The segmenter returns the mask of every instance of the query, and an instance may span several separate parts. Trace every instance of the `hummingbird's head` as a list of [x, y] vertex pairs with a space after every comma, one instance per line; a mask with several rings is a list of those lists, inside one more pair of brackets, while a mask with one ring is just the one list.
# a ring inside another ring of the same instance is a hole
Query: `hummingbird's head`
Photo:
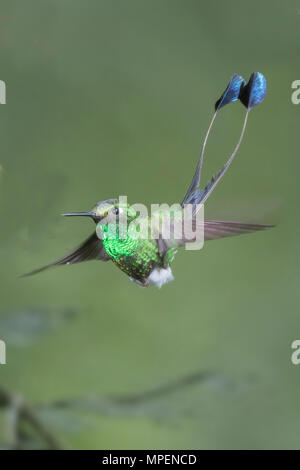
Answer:
[[119, 218], [126, 214], [129, 221], [135, 216], [135, 214], [127, 203], [120, 203], [118, 199], [110, 199], [101, 201], [96, 204], [91, 211], [84, 212], [66, 213], [61, 215], [66, 216], [84, 216], [92, 218], [97, 225], [100, 222], [105, 220], [105, 223], [114, 223], [118, 222]]

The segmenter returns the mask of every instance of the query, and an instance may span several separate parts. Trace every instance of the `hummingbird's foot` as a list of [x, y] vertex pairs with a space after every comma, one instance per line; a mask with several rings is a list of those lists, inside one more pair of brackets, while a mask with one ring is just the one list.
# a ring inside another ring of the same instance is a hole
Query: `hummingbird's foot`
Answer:
[[143, 282], [144, 281], [140, 281], [134, 278], [129, 276], [129, 279], [133, 282], [134, 282], [141, 287], [149, 287], [150, 285], [150, 281], [148, 279]]
[[137, 283], [139, 286], [144, 287], [148, 287], [152, 284], [156, 285], [159, 288], [163, 286], [165, 284], [175, 279], [173, 275], [170, 267], [165, 268], [161, 268], [157, 267], [158, 268], [154, 268], [146, 280], [142, 281], [136, 279], [132, 277], [128, 278], [133, 282]]

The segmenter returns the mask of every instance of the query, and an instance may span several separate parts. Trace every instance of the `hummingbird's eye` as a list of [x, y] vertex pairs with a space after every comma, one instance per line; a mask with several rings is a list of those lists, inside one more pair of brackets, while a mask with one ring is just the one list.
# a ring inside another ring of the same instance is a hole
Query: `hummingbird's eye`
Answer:
[[115, 215], [119, 215], [120, 212], [118, 207], [114, 207], [113, 211]]

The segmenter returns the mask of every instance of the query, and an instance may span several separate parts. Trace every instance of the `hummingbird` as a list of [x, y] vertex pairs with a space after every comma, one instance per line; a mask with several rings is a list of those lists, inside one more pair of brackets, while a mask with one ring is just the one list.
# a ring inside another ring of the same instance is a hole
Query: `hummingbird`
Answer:
[[[23, 275], [28, 276], [39, 273], [51, 267], [59, 265], [68, 265], [91, 260], [111, 261], [133, 281], [144, 288], [153, 284], [159, 287], [174, 279], [171, 268], [177, 249], [185, 244], [187, 240], [186, 234], [175, 239], [174, 235], [166, 238], [160, 232], [156, 238], [133, 237], [128, 229], [131, 222], [135, 221], [136, 213], [129, 204], [121, 204], [119, 200], [114, 198], [100, 201], [89, 212], [77, 212], [61, 214], [65, 216], [79, 216], [91, 218], [96, 225], [96, 230], [81, 244], [68, 254], [44, 266]], [[247, 84], [241, 75], [234, 74], [224, 92], [215, 104], [214, 113], [204, 139], [199, 160], [191, 183], [181, 203], [179, 212], [184, 210], [187, 205], [192, 206], [191, 219], [197, 231], [196, 216], [200, 206], [205, 203], [228, 169], [238, 151], [244, 135], [250, 110], [264, 99], [266, 92], [266, 80], [263, 74], [259, 72], [253, 72]], [[246, 108], [246, 114], [238, 142], [233, 152], [223, 167], [208, 183], [202, 190], [200, 186], [200, 180], [204, 155], [209, 134], [218, 112], [223, 106], [239, 100]], [[256, 224], [218, 220], [204, 220], [201, 227], [204, 233], [204, 241], [242, 234], [267, 229], [274, 225]], [[182, 218], [178, 218], [173, 214], [171, 221], [174, 233], [177, 224], [182, 224]], [[125, 234], [120, 237], [120, 220], [126, 216]]]

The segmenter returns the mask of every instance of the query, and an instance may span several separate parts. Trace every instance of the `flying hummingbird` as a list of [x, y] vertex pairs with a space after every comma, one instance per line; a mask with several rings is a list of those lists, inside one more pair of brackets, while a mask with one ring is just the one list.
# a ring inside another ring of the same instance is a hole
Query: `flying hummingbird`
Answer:
[[[185, 234], [178, 238], [171, 237], [167, 238], [160, 233], [158, 237], [152, 238], [146, 238], [132, 237], [128, 229], [121, 238], [119, 229], [121, 217], [126, 215], [127, 225], [135, 219], [136, 215], [129, 205], [120, 203], [117, 199], [108, 199], [97, 203], [91, 211], [61, 214], [65, 216], [84, 216], [93, 219], [97, 227], [93, 234], [72, 252], [53, 262], [24, 275], [27, 276], [38, 273], [53, 266], [72, 264], [90, 260], [113, 261], [131, 280], [144, 287], [154, 284], [160, 287], [174, 278], [170, 267], [178, 247], [183, 246], [187, 240]], [[193, 179], [181, 204], [181, 212], [188, 205], [192, 205], [192, 220], [196, 219], [196, 215], [200, 204], [204, 204], [231, 164], [240, 146], [246, 127], [249, 111], [264, 99], [266, 92], [266, 80], [263, 74], [256, 72], [251, 75], [248, 83], [239, 75], [234, 75], [226, 89], [215, 105], [215, 110], [203, 143], [200, 156]], [[246, 114], [239, 140], [232, 154], [222, 169], [209, 182], [204, 189], [200, 189], [200, 179], [205, 148], [209, 134], [218, 112], [221, 108], [230, 103], [239, 100], [246, 108]], [[266, 225], [214, 220], [205, 220], [201, 227], [204, 232], [204, 241], [266, 229], [273, 226]], [[182, 224], [182, 218], [173, 217], [171, 223], [174, 229], [178, 223]]]

